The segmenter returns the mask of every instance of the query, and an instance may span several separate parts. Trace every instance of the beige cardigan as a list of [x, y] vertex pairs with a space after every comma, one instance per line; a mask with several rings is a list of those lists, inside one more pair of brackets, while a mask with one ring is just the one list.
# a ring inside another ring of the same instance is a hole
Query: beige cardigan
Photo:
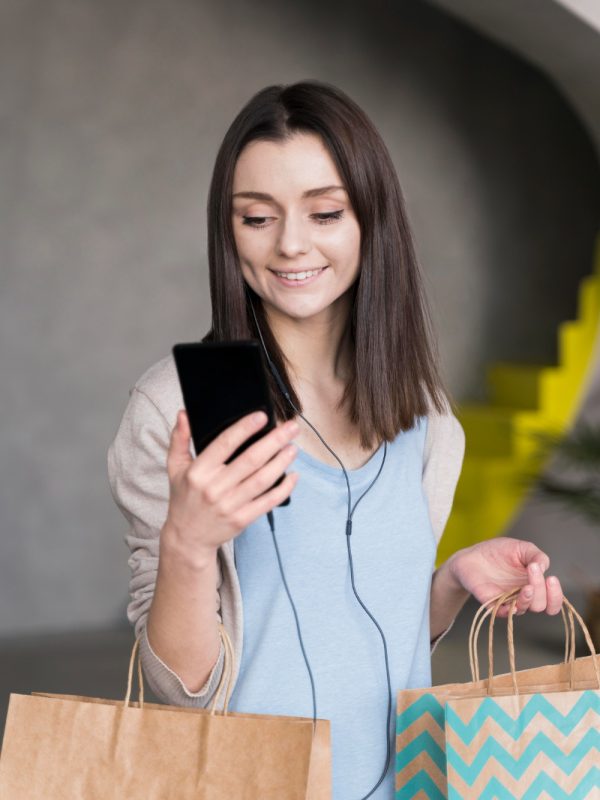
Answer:
[[[125, 538], [131, 553], [128, 563], [131, 569], [130, 598], [127, 615], [140, 639], [140, 655], [147, 680], [157, 697], [172, 705], [205, 707], [210, 703], [222, 673], [223, 649], [205, 685], [197, 692], [189, 692], [179, 677], [152, 650], [146, 634], [146, 622], [155, 587], [159, 553], [159, 535], [167, 515], [169, 492], [166, 459], [172, 430], [183, 401], [173, 358], [169, 355], [149, 368], [130, 391], [130, 397], [115, 438], [108, 449], [108, 475], [113, 498], [130, 526]], [[464, 431], [450, 410], [445, 414], [430, 413], [424, 451], [422, 483], [436, 540], [440, 539], [450, 512], [464, 453]], [[230, 635], [234, 648], [233, 686], [238, 675], [243, 642], [243, 610], [239, 583], [234, 563], [233, 540], [219, 548], [219, 576], [215, 613]]]

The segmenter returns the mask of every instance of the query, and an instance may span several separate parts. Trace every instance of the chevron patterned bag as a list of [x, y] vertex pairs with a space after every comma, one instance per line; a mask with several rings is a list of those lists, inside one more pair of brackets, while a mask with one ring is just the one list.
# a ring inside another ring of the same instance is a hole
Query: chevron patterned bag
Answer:
[[[502, 800], [548, 798], [600, 798], [600, 663], [581, 618], [566, 599], [563, 608], [566, 636], [565, 663], [520, 671], [515, 670], [511, 612], [509, 619], [509, 650], [511, 673], [493, 676], [493, 624], [500, 605], [517, 598], [514, 591], [494, 599], [480, 608], [473, 622], [469, 641], [472, 682], [399, 691], [396, 746], [396, 800], [431, 798], [431, 800], [485, 798]], [[483, 621], [491, 614], [488, 648], [491, 672], [487, 680], [479, 680], [477, 640]], [[592, 656], [575, 658], [574, 616], [581, 625]], [[504, 723], [503, 736], [498, 735], [499, 721]]]

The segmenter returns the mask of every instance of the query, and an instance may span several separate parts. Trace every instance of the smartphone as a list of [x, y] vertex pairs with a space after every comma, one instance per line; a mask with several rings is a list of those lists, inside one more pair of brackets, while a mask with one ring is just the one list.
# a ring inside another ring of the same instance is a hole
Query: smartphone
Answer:
[[[193, 445], [197, 455], [224, 430], [245, 415], [254, 411], [261, 410], [267, 414], [268, 423], [241, 444], [225, 463], [229, 463], [247, 448], [277, 426], [267, 378], [267, 373], [259, 342], [254, 340], [237, 340], [229, 342], [200, 342], [175, 344], [172, 349], [191, 430]], [[284, 472], [271, 488], [280, 484], [285, 477]], [[290, 501], [288, 497], [278, 505], [288, 505]]]

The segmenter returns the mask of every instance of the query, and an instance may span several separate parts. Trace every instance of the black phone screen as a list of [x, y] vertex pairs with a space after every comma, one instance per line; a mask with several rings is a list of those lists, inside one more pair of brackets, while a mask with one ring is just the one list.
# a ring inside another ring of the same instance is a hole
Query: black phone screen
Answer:
[[[226, 428], [247, 414], [257, 410], [263, 410], [268, 416], [268, 423], [249, 438], [227, 459], [226, 464], [235, 458], [248, 447], [275, 427], [275, 418], [260, 345], [256, 340], [226, 342], [198, 342], [177, 344], [172, 348], [185, 405], [189, 420], [195, 452], [198, 454]], [[274, 485], [278, 485], [285, 476], [281, 475]], [[289, 501], [288, 497], [281, 505], [286, 505]]]

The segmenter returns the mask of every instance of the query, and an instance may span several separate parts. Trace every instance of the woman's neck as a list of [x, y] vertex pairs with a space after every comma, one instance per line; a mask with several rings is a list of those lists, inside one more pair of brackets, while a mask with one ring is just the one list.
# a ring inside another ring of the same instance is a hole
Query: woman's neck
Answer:
[[330, 386], [337, 383], [346, 384], [351, 372], [352, 346], [348, 322], [349, 308], [339, 307], [331, 307], [318, 317], [306, 319], [295, 319], [275, 313], [270, 308], [267, 313], [269, 324], [275, 338], [287, 359], [289, 370], [298, 384], [308, 383], [312, 386]]

